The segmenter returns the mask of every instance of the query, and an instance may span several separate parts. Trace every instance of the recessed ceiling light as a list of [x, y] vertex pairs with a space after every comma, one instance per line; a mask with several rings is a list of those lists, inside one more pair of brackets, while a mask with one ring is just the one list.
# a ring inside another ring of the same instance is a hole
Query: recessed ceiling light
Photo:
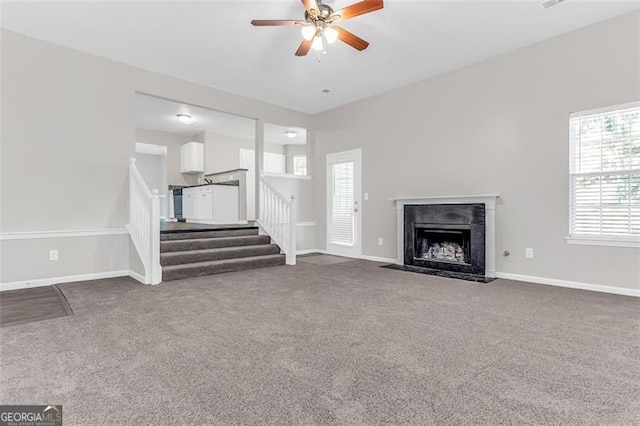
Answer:
[[542, 8], [546, 10], [561, 3], [563, 3], [568, 0], [544, 0], [539, 3], [539, 4]]
[[179, 113], [181, 114], [177, 114], [176, 116], [179, 122], [186, 125], [192, 125], [194, 122], [195, 121], [191, 115], [183, 113]]
[[331, 93], [332, 90], [327, 88], [323, 89], [322, 88], [321, 92], [326, 94]]
[[285, 130], [285, 135], [289, 138], [295, 138], [297, 136], [297, 132], [294, 130], [287, 130], [286, 132]]

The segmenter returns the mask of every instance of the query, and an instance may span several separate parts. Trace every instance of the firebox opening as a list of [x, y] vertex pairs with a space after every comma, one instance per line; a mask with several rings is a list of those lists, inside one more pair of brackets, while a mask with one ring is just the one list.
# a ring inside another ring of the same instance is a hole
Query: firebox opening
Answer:
[[471, 265], [470, 248], [470, 229], [442, 229], [415, 227], [415, 259], [459, 264], [466, 265]]

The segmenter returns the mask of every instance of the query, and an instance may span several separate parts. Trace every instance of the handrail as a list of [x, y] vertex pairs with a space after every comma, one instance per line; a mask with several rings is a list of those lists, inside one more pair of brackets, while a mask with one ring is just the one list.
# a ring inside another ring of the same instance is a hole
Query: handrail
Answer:
[[157, 284], [161, 282], [162, 276], [162, 271], [160, 263], [160, 208], [158, 190], [150, 191], [136, 167], [135, 158], [130, 158], [129, 181], [130, 215], [128, 228], [131, 239], [143, 264], [145, 271], [144, 284]]
[[286, 264], [291, 265], [296, 265], [296, 255], [297, 237], [296, 233], [297, 217], [297, 203], [294, 195], [285, 196], [261, 177], [260, 180], [260, 206], [258, 223], [270, 236], [286, 255]]

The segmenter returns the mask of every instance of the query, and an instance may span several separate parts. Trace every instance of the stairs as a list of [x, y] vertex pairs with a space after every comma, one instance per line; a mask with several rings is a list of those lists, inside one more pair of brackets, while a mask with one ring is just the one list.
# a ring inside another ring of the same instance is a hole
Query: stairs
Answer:
[[281, 254], [278, 246], [270, 243], [270, 237], [265, 235], [258, 235], [258, 227], [246, 227], [237, 229], [224, 229], [200, 231], [174, 232], [162, 231], [160, 235], [160, 262], [162, 266], [162, 281], [168, 281], [234, 271], [285, 264], [285, 256]]

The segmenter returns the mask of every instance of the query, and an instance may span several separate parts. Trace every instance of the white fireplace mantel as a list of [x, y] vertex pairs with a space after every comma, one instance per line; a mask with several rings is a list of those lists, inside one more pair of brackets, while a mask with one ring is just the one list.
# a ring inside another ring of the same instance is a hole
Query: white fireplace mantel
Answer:
[[390, 199], [396, 203], [397, 213], [397, 258], [396, 263], [400, 265], [404, 265], [404, 205], [410, 205], [456, 204], [485, 204], [485, 276], [495, 278], [496, 245], [495, 238], [495, 210], [496, 202], [499, 197], [499, 194], [486, 194], [484, 195], [439, 196], [407, 197], [395, 197]]

